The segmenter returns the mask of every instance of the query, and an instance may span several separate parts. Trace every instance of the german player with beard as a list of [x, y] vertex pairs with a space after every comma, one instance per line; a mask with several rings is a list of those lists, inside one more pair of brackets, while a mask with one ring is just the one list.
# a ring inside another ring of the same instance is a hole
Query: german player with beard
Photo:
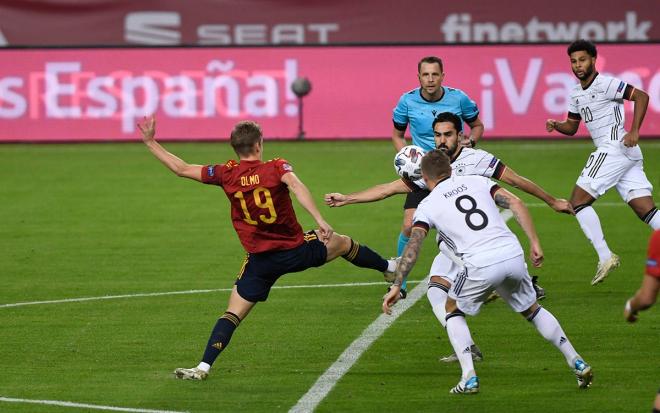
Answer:
[[[481, 137], [484, 130], [483, 124], [479, 118], [479, 110], [475, 102], [466, 95], [462, 90], [443, 85], [445, 74], [442, 60], [435, 56], [428, 56], [421, 59], [418, 63], [417, 78], [420, 86], [402, 94], [393, 111], [392, 119], [393, 123], [392, 142], [396, 152], [406, 145], [405, 133], [408, 125], [412, 139], [412, 144], [418, 146], [427, 151], [435, 148], [432, 124], [437, 114], [444, 112], [450, 112], [456, 115], [470, 127], [470, 136], [464, 136], [463, 145], [474, 147]], [[401, 254], [407, 242], [411, 227], [413, 215], [417, 206], [428, 193], [425, 189], [417, 188], [407, 194], [403, 208], [404, 212], [402, 227], [397, 242], [397, 256]], [[401, 290], [402, 298], [406, 296], [406, 284]]]
[[[597, 50], [594, 44], [586, 40], [579, 40], [572, 43], [567, 49], [572, 71], [580, 82], [572, 90], [568, 99], [568, 116], [563, 122], [552, 119], [546, 121], [547, 132], [557, 131], [570, 137], [577, 132], [580, 121], [584, 121], [596, 148], [590, 155], [575, 185], [570, 200], [581, 228], [597, 252], [600, 261], [590, 285], [595, 285], [603, 281], [611, 271], [620, 265], [620, 258], [611, 251], [605, 239], [599, 218], [592, 206], [595, 201], [613, 187], [641, 220], [655, 230], [660, 229], [660, 217], [652, 196], [653, 187], [644, 173], [642, 152], [638, 144], [640, 131], [650, 97], [643, 91], [619, 79], [601, 74], [596, 71]], [[633, 118], [629, 131], [625, 129], [624, 99], [634, 102]]]
[[[473, 175], [496, 179], [522, 190], [540, 199], [557, 212], [574, 214], [568, 200], [555, 198], [534, 182], [517, 173], [494, 155], [481, 149], [465, 147], [460, 144], [463, 137], [460, 118], [451, 112], [439, 113], [432, 124], [437, 148], [449, 156], [453, 175], [460, 176]], [[460, 269], [460, 261], [446, 248], [446, 244], [440, 243], [440, 252], [435, 258], [429, 274], [430, 278], [427, 296], [436, 317], [442, 326], [446, 326], [445, 304], [449, 289]], [[396, 194], [410, 193], [417, 185], [426, 190], [426, 185], [420, 180], [413, 182], [403, 179], [399, 179], [388, 183], [374, 186], [365, 190], [346, 195], [339, 193], [330, 193], [325, 195], [325, 203], [333, 208], [351, 204], [377, 201]], [[545, 291], [537, 282], [538, 277], [534, 276], [532, 282], [538, 300], [545, 299]], [[471, 350], [475, 360], [481, 360], [483, 355], [477, 346], [472, 342]], [[456, 355], [452, 354], [441, 358], [444, 363], [457, 361]], [[497, 298], [495, 292], [487, 301]]]
[[535, 267], [541, 266], [544, 258], [542, 249], [530, 215], [524, 203], [510, 192], [484, 176], [453, 176], [449, 157], [438, 149], [424, 155], [421, 164], [422, 176], [431, 193], [420, 204], [416, 211], [410, 239], [396, 269], [394, 282], [391, 290], [383, 300], [383, 313], [390, 314], [392, 305], [399, 300], [398, 291], [415, 264], [423, 242], [431, 229], [436, 229], [438, 244], [441, 240], [462, 262], [461, 270], [452, 284], [446, 304], [446, 331], [462, 369], [461, 379], [449, 392], [455, 394], [474, 394], [480, 391], [480, 382], [475, 370], [471, 348], [473, 341], [466, 320], [466, 315], [478, 315], [481, 306], [492, 291], [497, 291], [512, 309], [530, 321], [541, 335], [561, 352], [576, 376], [578, 387], [588, 388], [593, 378], [592, 369], [575, 350], [556, 318], [538, 304], [526, 266], [522, 246], [499, 214], [498, 206], [509, 209], [529, 240], [530, 248], [530, 260]]

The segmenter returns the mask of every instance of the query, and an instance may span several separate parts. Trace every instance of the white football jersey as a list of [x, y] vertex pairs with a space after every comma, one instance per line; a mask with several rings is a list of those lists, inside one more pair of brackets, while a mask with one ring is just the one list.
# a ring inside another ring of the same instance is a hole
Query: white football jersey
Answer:
[[478, 267], [485, 267], [523, 254], [522, 248], [517, 238], [506, 225], [491, 195], [491, 189], [497, 184], [487, 178], [479, 176], [463, 176], [453, 175], [437, 185], [430, 194], [421, 202], [416, 211], [413, 220], [415, 226], [427, 229], [433, 228], [437, 230], [438, 246], [442, 241], [458, 257], [465, 263]]
[[579, 115], [589, 131], [595, 145], [599, 151], [607, 153], [622, 153], [632, 160], [642, 159], [642, 153], [638, 145], [629, 149], [623, 145], [623, 138], [626, 133], [625, 126], [625, 115], [623, 97], [627, 84], [619, 79], [601, 74], [597, 74], [591, 84], [585, 89], [578, 83], [569, 94], [568, 111]]
[[497, 157], [481, 149], [467, 148], [462, 148], [457, 157], [451, 164], [452, 170], [452, 175], [464, 176], [467, 175], [476, 175], [492, 178], [500, 161]]
[[[462, 176], [471, 175], [476, 175], [491, 178], [495, 173], [500, 162], [498, 158], [484, 150], [464, 147], [460, 149], [460, 151], [456, 159], [451, 163], [452, 171], [452, 175]], [[422, 189], [427, 189], [424, 179], [420, 179], [412, 182]]]

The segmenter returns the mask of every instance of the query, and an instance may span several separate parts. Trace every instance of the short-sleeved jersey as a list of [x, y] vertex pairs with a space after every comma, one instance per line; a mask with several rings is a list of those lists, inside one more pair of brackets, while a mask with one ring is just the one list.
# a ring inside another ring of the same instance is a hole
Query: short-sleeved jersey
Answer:
[[578, 83], [570, 93], [568, 105], [569, 118], [581, 119], [589, 131], [595, 145], [600, 151], [608, 153], [623, 153], [630, 159], [642, 159], [642, 154], [639, 146], [628, 148], [623, 145], [623, 138], [626, 133], [625, 126], [625, 115], [623, 97], [628, 85], [619, 79], [597, 73], [591, 84], [585, 89]]
[[478, 176], [453, 176], [440, 182], [420, 204], [413, 218], [413, 226], [425, 229], [436, 228], [438, 245], [442, 242], [458, 257], [465, 263], [477, 267], [485, 267], [523, 254], [522, 248], [517, 238], [509, 229], [501, 216], [491, 195], [500, 187], [488, 178]]
[[[490, 178], [500, 179], [500, 178], [506, 167], [503, 162], [489, 152], [479, 149], [461, 147], [459, 151], [458, 155], [451, 164], [452, 171], [452, 175], [463, 176], [475, 175]], [[412, 189], [416, 186], [422, 189], [426, 189], [426, 185], [422, 178], [413, 182], [403, 179], [406, 184]]]
[[283, 175], [294, 170], [286, 160], [277, 158], [266, 162], [258, 161], [237, 161], [231, 160], [222, 165], [208, 165], [202, 169], [202, 181], [207, 184], [217, 185], [222, 187], [230, 202], [232, 223], [245, 250], [250, 253], [281, 250], [295, 248], [303, 243], [303, 231], [297, 220], [292, 204], [287, 185], [280, 180]]
[[660, 230], [656, 230], [652, 235], [649, 242], [646, 267], [646, 274], [655, 277], [660, 278]]
[[428, 101], [422, 95], [419, 87], [403, 94], [393, 111], [393, 119], [394, 127], [404, 132], [409, 123], [413, 144], [421, 147], [426, 151], [435, 149], [434, 135], [432, 125], [433, 121], [437, 115], [443, 112], [452, 112], [468, 123], [477, 119], [479, 112], [477, 105], [461, 90], [443, 86], [444, 93], [438, 101]]

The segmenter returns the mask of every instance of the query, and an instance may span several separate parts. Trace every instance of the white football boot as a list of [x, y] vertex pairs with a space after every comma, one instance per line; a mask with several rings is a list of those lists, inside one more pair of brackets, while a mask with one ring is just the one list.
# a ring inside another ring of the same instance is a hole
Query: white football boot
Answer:
[[620, 258], [616, 254], [612, 254], [610, 258], [603, 262], [598, 264], [597, 271], [591, 282], [592, 286], [597, 284], [603, 281], [613, 269], [619, 267], [620, 263]]
[[593, 380], [593, 374], [591, 366], [582, 360], [577, 358], [574, 363], [574, 367], [573, 371], [575, 374], [577, 379], [577, 383], [579, 388], [589, 388]]
[[479, 378], [475, 375], [471, 375], [471, 377], [467, 379], [462, 378], [456, 386], [448, 391], [452, 394], [475, 394], [479, 392]]
[[196, 367], [192, 368], [177, 368], [174, 372], [176, 378], [184, 380], [200, 380], [198, 381], [204, 380], [208, 377], [208, 373]]

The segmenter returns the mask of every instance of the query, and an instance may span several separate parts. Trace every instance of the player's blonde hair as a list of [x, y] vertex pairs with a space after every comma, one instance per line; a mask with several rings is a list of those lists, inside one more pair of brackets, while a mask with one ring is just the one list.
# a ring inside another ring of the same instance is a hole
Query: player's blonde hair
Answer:
[[237, 155], [242, 156], [249, 155], [254, 152], [254, 145], [260, 142], [263, 136], [261, 127], [258, 123], [251, 121], [242, 121], [237, 123], [233, 129], [230, 136], [230, 143]]

